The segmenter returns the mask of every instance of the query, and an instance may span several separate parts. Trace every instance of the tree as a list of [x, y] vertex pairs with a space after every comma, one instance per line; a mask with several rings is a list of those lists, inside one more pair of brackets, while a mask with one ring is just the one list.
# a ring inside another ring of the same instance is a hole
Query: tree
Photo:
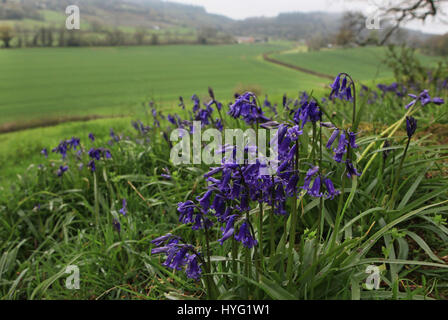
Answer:
[[316, 34], [306, 40], [306, 44], [309, 50], [312, 51], [319, 51], [319, 50], [327, 45], [327, 41], [325, 39], [322, 35], [323, 34], [317, 33], [319, 34]]
[[418, 20], [425, 22], [430, 17], [434, 17], [440, 15], [442, 12], [442, 7], [444, 3], [448, 3], [448, 0], [399, 0], [401, 1], [389, 2], [387, 6], [380, 6], [378, 14], [384, 20], [389, 21], [393, 21], [393, 24], [384, 35], [380, 43], [382, 45], [397, 31], [398, 31], [403, 24], [413, 20]]
[[368, 44], [377, 44], [377, 32], [366, 29], [366, 23], [367, 17], [360, 12], [346, 12], [343, 17], [341, 26], [336, 36], [336, 43], [342, 46], [346, 46], [354, 44], [360, 46], [364, 46]]
[[138, 45], [142, 45], [144, 44], [144, 40], [146, 36], [146, 29], [144, 28], [137, 28], [134, 35], [134, 38], [137, 44]]
[[5, 48], [10, 48], [10, 43], [14, 36], [13, 35], [13, 30], [10, 26], [4, 25], [5, 26], [0, 26], [0, 39], [3, 41]]
[[151, 37], [151, 45], [158, 45], [159, 43], [159, 38], [157, 34], [153, 33]]
[[216, 28], [210, 27], [202, 27], [204, 28], [200, 28], [198, 32], [198, 43], [203, 44], [207, 44], [209, 40], [216, 37], [218, 33], [218, 31]]

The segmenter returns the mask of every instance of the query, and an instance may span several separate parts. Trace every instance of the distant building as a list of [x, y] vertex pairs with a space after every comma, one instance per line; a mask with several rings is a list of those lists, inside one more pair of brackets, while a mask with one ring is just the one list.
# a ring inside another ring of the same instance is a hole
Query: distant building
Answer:
[[255, 43], [255, 38], [253, 37], [236, 37], [236, 39], [238, 43], [238, 44], [242, 44]]
[[238, 44], [247, 44], [260, 43], [267, 42], [267, 39], [262, 38], [250, 37], [237, 37], [235, 38]]

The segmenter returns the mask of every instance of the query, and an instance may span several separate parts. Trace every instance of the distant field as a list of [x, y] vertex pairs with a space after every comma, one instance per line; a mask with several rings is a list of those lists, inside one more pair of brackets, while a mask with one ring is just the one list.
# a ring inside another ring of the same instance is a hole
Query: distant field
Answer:
[[[272, 55], [273, 58], [284, 62], [321, 73], [332, 75], [337, 74], [342, 71], [351, 74], [355, 80], [369, 80], [389, 78], [393, 76], [392, 71], [382, 62], [386, 57], [386, 48], [380, 47], [366, 47], [364, 48], [353, 48], [343, 49], [325, 50], [317, 52], [288, 52]], [[421, 60], [424, 64], [434, 62], [436, 58], [420, 55], [418, 55]]]
[[208, 86], [212, 86], [220, 99], [229, 100], [239, 84], [260, 86], [266, 93], [276, 94], [320, 87], [327, 84], [327, 80], [304, 74], [262, 61], [260, 56], [263, 52], [287, 49], [286, 45], [258, 45], [196, 46], [113, 47], [95, 48], [49, 48], [13, 50], [0, 50], [0, 125], [8, 122], [25, 121], [62, 116], [92, 114], [130, 114], [140, 109], [143, 102], [150, 100], [170, 102], [165, 107], [173, 107], [180, 94], [187, 99], [193, 94], [206, 95]]

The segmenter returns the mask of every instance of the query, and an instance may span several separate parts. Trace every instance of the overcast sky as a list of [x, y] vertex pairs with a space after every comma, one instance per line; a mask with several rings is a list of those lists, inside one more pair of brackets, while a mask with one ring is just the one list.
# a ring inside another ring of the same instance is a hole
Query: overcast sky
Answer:
[[[168, 1], [203, 6], [210, 13], [214, 13], [224, 15], [236, 19], [243, 19], [248, 17], [261, 16], [275, 16], [279, 13], [297, 11], [303, 12], [318, 11], [341, 12], [351, 10], [360, 10], [366, 13], [372, 12], [375, 8], [372, 1], [378, 2], [378, 0], [285, 0], [170, 0]], [[424, 25], [420, 22], [415, 22], [407, 26], [413, 29], [417, 29], [422, 31], [442, 34], [448, 32], [448, 24], [444, 24], [429, 18]]]

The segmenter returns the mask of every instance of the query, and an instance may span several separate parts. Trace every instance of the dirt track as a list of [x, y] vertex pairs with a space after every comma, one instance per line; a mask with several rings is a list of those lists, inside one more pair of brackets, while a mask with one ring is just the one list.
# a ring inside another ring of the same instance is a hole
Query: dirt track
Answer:
[[307, 69], [286, 63], [275, 59], [269, 56], [273, 54], [278, 52], [270, 52], [272, 53], [267, 53], [263, 54], [263, 59], [268, 62], [283, 66], [291, 69], [305, 73], [323, 78], [329, 79], [330, 80], [334, 80], [333, 76], [317, 72]]

